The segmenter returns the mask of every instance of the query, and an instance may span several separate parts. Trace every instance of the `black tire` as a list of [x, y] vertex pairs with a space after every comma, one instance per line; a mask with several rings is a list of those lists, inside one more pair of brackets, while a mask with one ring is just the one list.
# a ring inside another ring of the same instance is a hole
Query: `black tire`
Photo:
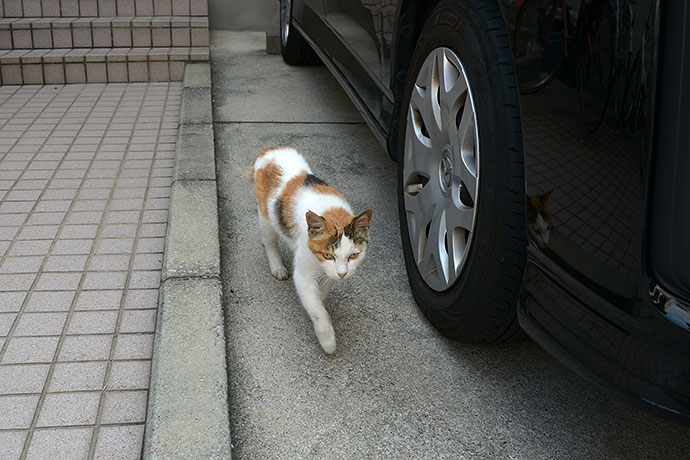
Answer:
[[289, 65], [302, 66], [319, 65], [321, 62], [318, 56], [307, 42], [293, 25], [292, 14], [292, 0], [280, 0], [280, 30], [281, 52], [283, 59]]
[[[415, 47], [403, 97], [400, 135], [398, 146], [398, 183], [399, 213], [404, 256], [409, 282], [414, 298], [430, 322], [445, 335], [456, 340], [485, 343], [509, 341], [525, 337], [516, 319], [516, 306], [520, 292], [527, 251], [525, 223], [525, 189], [522, 138], [517, 86], [509, 41], [499, 8], [494, 3], [477, 0], [446, 0], [437, 5], [428, 18]], [[405, 139], [411, 92], [426, 56], [439, 47], [448, 47], [460, 57], [471, 91], [479, 96], [474, 104], [479, 135], [481, 173], [478, 180], [472, 236], [456, 282], [444, 291], [433, 290], [424, 280], [415, 261], [409, 232], [404, 194], [410, 192], [404, 188]]]

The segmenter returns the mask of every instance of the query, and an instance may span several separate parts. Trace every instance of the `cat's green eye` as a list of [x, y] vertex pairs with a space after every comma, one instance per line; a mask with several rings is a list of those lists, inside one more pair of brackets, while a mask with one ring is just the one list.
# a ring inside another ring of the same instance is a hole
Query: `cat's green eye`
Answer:
[[356, 259], [358, 257], [359, 253], [354, 253], [349, 255], [349, 259], [352, 260]]
[[328, 260], [329, 260], [333, 259], [333, 255], [329, 253], [323, 253], [323, 257]]

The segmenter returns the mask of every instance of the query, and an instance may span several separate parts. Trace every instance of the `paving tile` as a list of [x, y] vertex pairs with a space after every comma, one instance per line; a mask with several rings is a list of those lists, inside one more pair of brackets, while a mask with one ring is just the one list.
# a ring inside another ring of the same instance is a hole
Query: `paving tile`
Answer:
[[106, 255], [93, 255], [88, 267], [88, 271], [104, 271], [109, 270], [128, 271], [131, 255], [125, 255], [110, 254]]
[[60, 337], [21, 337], [10, 339], [6, 350], [1, 362], [4, 363], [49, 363], [53, 360], [58, 343]]
[[100, 235], [103, 238], [135, 238], [137, 231], [137, 224], [132, 223], [130, 224], [118, 224], [104, 225]]
[[68, 330], [68, 334], [88, 334], [113, 333], [115, 330], [117, 315], [117, 311], [78, 311], [73, 314]]
[[[6, 274], [37, 273], [43, 262], [44, 257], [40, 256], [20, 256], [18, 257], [7, 257], [0, 266], [0, 274]], [[2, 308], [0, 304], [0, 312]]]
[[76, 225], [65, 225], [60, 232], [59, 238], [64, 239], [86, 239], [95, 238], [98, 230], [98, 225], [94, 224], [80, 224]]
[[73, 300], [75, 293], [74, 291], [60, 291], [56, 292], [50, 291], [33, 291], [26, 305], [25, 311], [30, 312], [49, 311], [56, 312], [69, 310]]
[[95, 289], [104, 289], [108, 290], [117, 289], [123, 289], [125, 286], [127, 274], [126, 272], [88, 272], [85, 277], [82, 288], [86, 290]]
[[144, 423], [146, 416], [147, 396], [147, 391], [134, 390], [132, 391], [110, 391], [106, 392], [105, 400], [101, 420], [101, 424], [128, 423]]
[[78, 288], [82, 277], [82, 273], [42, 273], [39, 277], [37, 283], [36, 281], [35, 289], [39, 290], [68, 291], [73, 291]]
[[78, 310], [116, 310], [120, 308], [123, 291], [121, 290], [98, 290], [96, 291], [81, 291], [79, 294], [75, 309]]
[[140, 254], [143, 253], [163, 253], [165, 246], [165, 238], [140, 238], [137, 243], [136, 249], [136, 253]]
[[97, 241], [95, 250], [95, 254], [128, 254], [133, 253], [134, 239], [108, 239], [104, 238]]
[[40, 213], [32, 213], [27, 221], [27, 225], [43, 225], [60, 224], [63, 222], [66, 213], [62, 212], [44, 212]]
[[20, 318], [17, 326], [14, 332], [14, 336], [43, 336], [60, 335], [67, 317], [67, 313], [23, 313]]
[[39, 364], [17, 365], [4, 365], [0, 366], [0, 394], [41, 393], [46, 380], [48, 372], [50, 366], [46, 364]]
[[[9, 241], [13, 240], [19, 231], [20, 226], [13, 226], [9, 227], [0, 227], [0, 240], [5, 241]], [[3, 218], [3, 222], [4, 224], [4, 220]]]
[[50, 393], [45, 396], [36, 427], [59, 426], [89, 425], [95, 423], [98, 407], [100, 400], [100, 392], [83, 392], [81, 393]]
[[65, 392], [87, 390], [102, 390], [104, 383], [107, 364], [104, 360], [100, 362], [59, 363], [55, 365], [54, 372], [48, 386], [48, 392]]
[[132, 332], [155, 332], [157, 310], [150, 309], [148, 310], [129, 310], [124, 312], [122, 316], [122, 320], [120, 328], [120, 332], [125, 333]]
[[16, 312], [20, 310], [26, 296], [27, 292], [16, 291], [14, 292], [0, 292], [0, 313], [9, 312]]
[[76, 239], [72, 240], [60, 240], [56, 241], [50, 254], [63, 255], [79, 255], [88, 254], [91, 252], [91, 248], [93, 244], [93, 240], [89, 239]]
[[69, 336], [65, 337], [60, 353], [58, 357], [58, 361], [80, 361], [103, 360], [108, 360], [112, 344], [112, 336], [108, 335], [80, 335], [78, 336]]
[[144, 433], [144, 425], [123, 425], [121, 426], [105, 426], [100, 429], [93, 460], [140, 460]]
[[11, 274], [0, 274], [0, 285], [3, 291], [27, 291], [31, 287], [33, 282], [36, 277], [36, 273], [28, 274], [17, 274], [13, 273]]
[[67, 224], [100, 224], [103, 219], [103, 211], [71, 211], [68, 215], [66, 221]]
[[87, 460], [92, 433], [92, 428], [81, 428], [77, 429], [69, 428], [61, 428], [57, 429], [39, 429], [35, 431], [28, 450], [26, 460]]
[[161, 275], [160, 271], [134, 271], [131, 275], [128, 287], [132, 289], [154, 289], [160, 286], [161, 279]]
[[29, 428], [40, 396], [38, 395], [2, 395], [0, 398], [0, 414], [4, 414], [0, 419], [0, 430], [11, 429], [21, 429]]
[[133, 264], [132, 268], [135, 270], [155, 270], [160, 271], [162, 267], [163, 254], [159, 253], [155, 253], [153, 254], [139, 254], [135, 255]]
[[0, 458], [10, 460], [19, 459], [28, 433], [26, 431], [4, 432], [0, 431]]
[[16, 313], [0, 313], [0, 337], [7, 335], [13, 324], [17, 315]]
[[117, 339], [114, 358], [119, 360], [144, 359], [151, 359], [153, 346], [153, 334], [120, 334]]
[[147, 360], [139, 361], [117, 361], [113, 362], [107, 389], [114, 390], [148, 389], [150, 377], [151, 361]]
[[150, 289], [136, 290], [130, 289], [126, 291], [125, 305], [124, 303], [125, 309], [142, 309], [157, 308], [158, 305], [159, 289]]
[[87, 255], [52, 255], [47, 258], [46, 263], [43, 269], [44, 272], [80, 272], [84, 270], [88, 257]]
[[13, 247], [9, 251], [8, 255], [12, 256], [35, 255], [43, 255], [47, 254], [53, 242], [52, 240], [38, 240], [36, 241], [16, 241]]

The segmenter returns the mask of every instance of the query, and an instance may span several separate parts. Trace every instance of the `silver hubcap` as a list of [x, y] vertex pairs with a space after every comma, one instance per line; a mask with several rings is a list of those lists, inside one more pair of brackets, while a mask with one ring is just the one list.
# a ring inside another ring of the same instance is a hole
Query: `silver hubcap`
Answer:
[[437, 48], [427, 56], [417, 76], [408, 108], [403, 163], [404, 202], [411, 244], [416, 264], [425, 282], [435, 291], [445, 291], [453, 285], [462, 271], [474, 229], [479, 175], [479, 156], [477, 123], [472, 93], [460, 59], [453, 51], [447, 48]]
[[289, 33], [291, 13], [291, 4], [290, 0], [280, 0], [280, 12], [281, 40], [284, 47], [287, 42]]

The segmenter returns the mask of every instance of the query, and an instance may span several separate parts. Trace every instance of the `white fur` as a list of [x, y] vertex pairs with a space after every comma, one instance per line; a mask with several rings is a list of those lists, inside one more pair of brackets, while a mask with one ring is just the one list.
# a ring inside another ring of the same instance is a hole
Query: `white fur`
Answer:
[[[280, 235], [291, 247], [294, 257], [293, 278], [297, 293], [303, 306], [310, 318], [322, 349], [329, 354], [334, 353], [336, 348], [335, 334], [328, 314], [323, 303], [328, 292], [331, 280], [349, 279], [364, 258], [365, 250], [360, 252], [355, 246], [352, 240], [343, 235], [332, 259], [321, 262], [308, 247], [308, 228], [306, 217], [308, 210], [322, 216], [327, 209], [342, 207], [352, 215], [352, 211], [349, 205], [344, 199], [337, 196], [316, 193], [305, 187], [296, 193], [293, 202], [295, 208], [293, 213], [296, 229], [293, 235], [284, 233], [280, 225], [275, 204], [289, 180], [305, 171], [312, 173], [304, 158], [295, 150], [288, 147], [269, 151], [255, 162], [255, 171], [274, 161], [281, 167], [282, 175], [281, 183], [272, 196], [267, 199], [269, 222], [259, 214], [259, 220], [263, 236], [263, 241], [272, 274], [279, 279], [287, 279], [288, 273], [282, 262], [278, 251], [276, 235]], [[359, 253], [355, 259], [348, 258], [354, 253]]]

